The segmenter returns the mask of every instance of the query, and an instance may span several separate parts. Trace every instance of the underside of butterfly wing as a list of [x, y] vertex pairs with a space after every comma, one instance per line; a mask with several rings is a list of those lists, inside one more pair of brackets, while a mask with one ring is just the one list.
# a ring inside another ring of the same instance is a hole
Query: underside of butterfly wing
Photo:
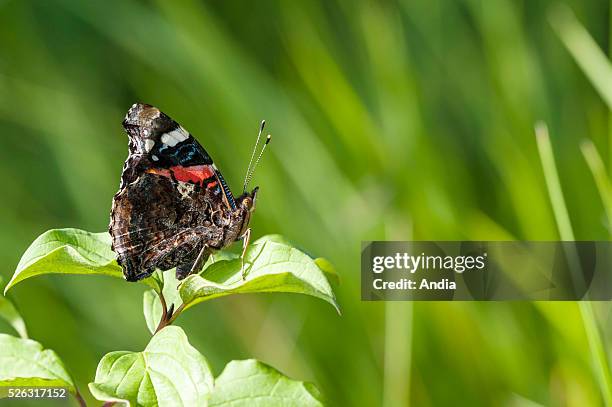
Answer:
[[[209, 254], [229, 245], [244, 234], [250, 217], [250, 208], [236, 206], [233, 196], [209, 155], [190, 134], [158, 109], [148, 105], [136, 104], [129, 111], [123, 124], [129, 137], [129, 155], [122, 173], [120, 191], [114, 196], [109, 229], [112, 239], [112, 246], [127, 281], [137, 281], [150, 275], [156, 269], [166, 270], [177, 267], [177, 278], [182, 279], [191, 272], [198, 271]], [[196, 259], [202, 260], [195, 264]]]

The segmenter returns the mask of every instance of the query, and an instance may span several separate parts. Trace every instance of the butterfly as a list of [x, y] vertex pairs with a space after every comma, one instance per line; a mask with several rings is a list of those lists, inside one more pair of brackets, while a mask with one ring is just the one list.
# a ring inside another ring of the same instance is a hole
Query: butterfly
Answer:
[[156, 269], [165, 270], [175, 268], [178, 280], [200, 271], [210, 255], [216, 251], [227, 247], [237, 240], [243, 240], [242, 259], [248, 245], [251, 232], [249, 224], [256, 202], [258, 187], [247, 193], [247, 187], [256, 166], [270, 140], [268, 136], [254, 165], [253, 160], [265, 123], [262, 121], [246, 175], [242, 195], [235, 197], [208, 153], [190, 133], [167, 115], [151, 105], [136, 103], [130, 108], [122, 124], [129, 138], [129, 155], [123, 167], [119, 191], [114, 195], [110, 218], [109, 232], [112, 238], [112, 249], [127, 281], [138, 281], [152, 274]]

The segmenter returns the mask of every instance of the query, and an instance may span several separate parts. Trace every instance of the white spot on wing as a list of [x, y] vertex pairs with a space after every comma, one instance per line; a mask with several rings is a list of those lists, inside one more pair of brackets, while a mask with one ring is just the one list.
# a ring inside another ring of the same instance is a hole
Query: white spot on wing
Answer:
[[152, 155], [152, 160], [154, 161], [158, 161], [159, 159], [156, 155]]
[[189, 138], [189, 134], [185, 129], [180, 126], [172, 132], [176, 134], [176, 136], [182, 141], [186, 140]]
[[146, 152], [150, 152], [154, 146], [155, 144], [154, 140], [148, 139], [145, 142], [145, 148]]
[[171, 147], [175, 147], [179, 143], [188, 139], [189, 135], [186, 130], [179, 126], [178, 128], [171, 131], [167, 133], [164, 133], [161, 137], [161, 141], [165, 144]]
[[166, 133], [161, 136], [161, 140], [163, 144], [168, 145], [171, 147], [174, 147], [177, 143], [178, 142], [167, 133]]

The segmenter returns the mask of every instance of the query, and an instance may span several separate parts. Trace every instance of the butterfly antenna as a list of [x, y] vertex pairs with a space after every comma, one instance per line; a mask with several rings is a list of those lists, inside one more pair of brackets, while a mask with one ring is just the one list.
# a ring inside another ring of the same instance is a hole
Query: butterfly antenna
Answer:
[[257, 149], [261, 135], [265, 126], [265, 120], [262, 120], [254, 148], [253, 149], [252, 153], [247, 170], [245, 175], [245, 179], [243, 187], [243, 192], [246, 192], [246, 189], [248, 184], [247, 180], [249, 176], [251, 169], [251, 165]]
[[265, 150], [267, 146], [271, 140], [271, 136], [269, 133], [265, 142], [261, 150], [259, 155], [252, 168], [250, 173], [247, 175], [247, 179], [245, 181], [245, 187], [244, 189], [246, 193], [246, 187], [250, 182], [252, 178], [254, 172]]

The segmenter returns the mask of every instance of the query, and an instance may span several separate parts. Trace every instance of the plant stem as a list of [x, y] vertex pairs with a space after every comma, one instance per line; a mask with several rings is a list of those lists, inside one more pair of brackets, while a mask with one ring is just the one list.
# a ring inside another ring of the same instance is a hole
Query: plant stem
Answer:
[[169, 319], [167, 326], [173, 323], [180, 314], [185, 308], [185, 304], [184, 303], [179, 306]]
[[155, 334], [165, 326], [167, 325], [168, 321], [168, 310], [166, 301], [162, 291], [160, 290], [158, 294], [162, 308], [162, 315], [159, 322], [158, 326], [156, 329]]
[[163, 292], [160, 291], [159, 293], [159, 297], [162, 307], [162, 320], [167, 318], [168, 309], [167, 308], [167, 304], [164, 297]]
[[75, 396], [80, 406], [81, 407], [87, 407], [87, 405], [84, 399], [78, 389], [76, 389]]
[[162, 292], [159, 292], [158, 294], [162, 307], [162, 315], [159, 322], [158, 326], [155, 331], [155, 333], [159, 332], [162, 329], [167, 326], [172, 324], [184, 309], [186, 304], [183, 304], [174, 311], [174, 303], [168, 309], [167, 304]]

